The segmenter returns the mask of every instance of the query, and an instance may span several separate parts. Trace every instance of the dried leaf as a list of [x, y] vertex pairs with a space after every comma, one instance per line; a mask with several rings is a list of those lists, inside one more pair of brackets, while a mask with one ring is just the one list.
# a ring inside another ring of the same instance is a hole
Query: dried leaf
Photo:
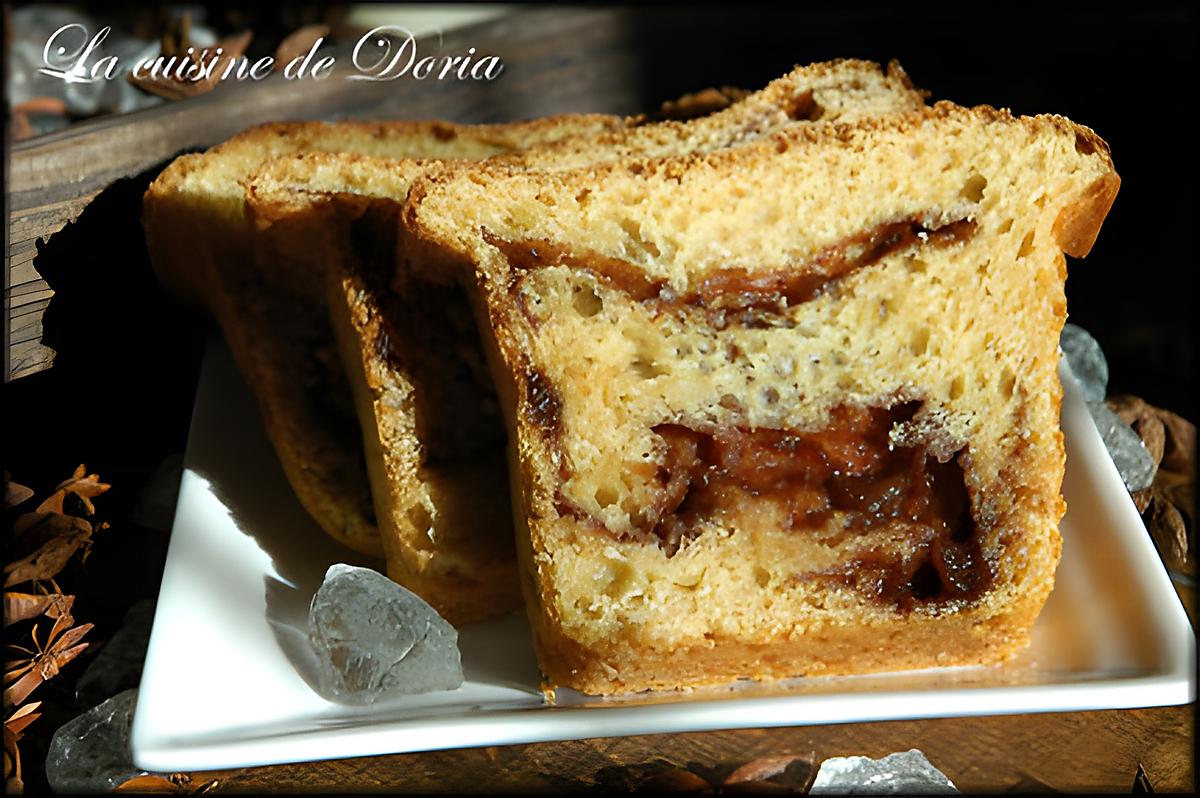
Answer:
[[69, 479], [64, 481], [57, 486], [53, 494], [49, 497], [37, 508], [37, 512], [49, 512], [80, 516], [89, 516], [95, 513], [94, 507], [90, 499], [100, 495], [110, 489], [110, 484], [100, 482], [97, 474], [87, 475], [85, 466], [81, 464]]
[[[1194, 476], [1195, 470], [1195, 454], [1196, 436], [1195, 425], [1171, 411], [1151, 405], [1136, 396], [1120, 395], [1108, 398], [1107, 404], [1122, 420], [1136, 428], [1153, 418], [1162, 424], [1164, 429], [1164, 447], [1160, 467]], [[1139, 427], [1138, 431], [1149, 449], [1152, 443], [1146, 440], [1146, 435]]]
[[27, 114], [55, 115], [60, 116], [66, 115], [67, 109], [65, 101], [59, 98], [46, 96], [38, 96], [12, 106], [12, 110], [18, 110]]
[[161, 775], [147, 773], [133, 777], [117, 786], [114, 791], [119, 792], [145, 792], [158, 793], [187, 792], [182, 786]]
[[1168, 567], [1179, 567], [1188, 557], [1188, 542], [1186, 528], [1183, 518], [1178, 508], [1162, 494], [1157, 493], [1152, 503], [1149, 531], [1161, 554], [1167, 562]]
[[1186, 524], [1194, 527], [1195, 519], [1195, 480], [1171, 472], [1162, 472], [1163, 476], [1156, 485], [1166, 500], [1170, 501], [1182, 514]]
[[1164, 423], [1157, 414], [1147, 414], [1138, 420], [1135, 429], [1155, 464], [1160, 465], [1163, 458], [1165, 445], [1165, 430]]
[[10, 730], [19, 737], [23, 731], [27, 727], [41, 715], [36, 710], [41, 706], [42, 702], [38, 701], [23, 705], [14, 711], [5, 722], [5, 727]]
[[5, 706], [10, 706], [20, 704], [39, 686], [46, 680], [37, 667], [31, 667], [21, 678], [5, 689], [3, 694]]
[[10, 509], [22, 503], [34, 495], [34, 491], [28, 487], [11, 481], [8, 472], [4, 472], [4, 476], [6, 487], [6, 507]]
[[1139, 491], [1136, 491], [1131, 494], [1134, 504], [1139, 513], [1144, 513], [1152, 501], [1154, 490], [1153, 486]]
[[6, 591], [4, 595], [4, 627], [42, 615], [49, 606], [53, 598], [47, 595], [39, 595]]
[[275, 63], [274, 67], [275, 71], [283, 70], [294, 59], [308, 54], [315, 43], [319, 40], [329, 35], [330, 31], [329, 25], [308, 25], [300, 28], [285, 38], [279, 45], [275, 53]]
[[40, 524], [49, 518], [61, 515], [61, 513], [42, 511], [36, 511], [34, 512], [24, 513], [17, 517], [13, 526], [13, 531], [14, 537], [19, 538], [23, 537], [28, 531]]
[[1195, 479], [1196, 428], [1193, 423], [1169, 411], [1159, 409], [1158, 416], [1164, 425], [1165, 437], [1164, 453], [1161, 464], [1163, 468], [1180, 473], [1193, 480]]
[[23, 784], [21, 772], [21, 763], [18, 742], [19, 738], [5, 727], [3, 733], [4, 766], [5, 788], [6, 794], [18, 794], [23, 792]]
[[19, 557], [29, 556], [48, 541], [58, 537], [88, 530], [90, 535], [93, 528], [86, 518], [49, 512], [22, 514], [14, 525], [15, 543], [13, 554]]
[[1106, 400], [1109, 407], [1125, 423], [1132, 426], [1136, 420], [1142, 416], [1148, 406], [1140, 397], [1129, 395], [1115, 395]]
[[73, 492], [86, 497], [93, 497], [98, 496], [106, 492], [111, 488], [110, 484], [100, 482], [97, 474], [85, 475], [87, 469], [81, 464], [76, 470], [71, 478], [61, 483], [56, 487], [56, 491], [63, 490]]
[[25, 729], [34, 721], [40, 717], [41, 713], [36, 711], [40, 708], [42, 702], [34, 702], [20, 707], [5, 721], [3, 729], [3, 741], [6, 790], [9, 794], [23, 792], [19, 743]]
[[57, 575], [63, 569], [70, 558], [92, 535], [92, 526], [85, 521], [71, 516], [49, 516], [63, 520], [52, 522], [48, 518], [42, 523], [53, 523], [59, 525], [69, 525], [71, 528], [48, 539], [32, 554], [5, 566], [6, 577], [4, 587], [8, 587], [28, 581], [49, 579]]
[[15, 680], [29, 670], [34, 667], [34, 659], [38, 653], [14, 646], [9, 647], [15, 650], [19, 649], [23, 653], [29, 654], [29, 657], [19, 660], [9, 661], [5, 663], [5, 671], [3, 679], [5, 686]]
[[676, 793], [713, 792], [715, 788], [707, 780], [689, 770], [681, 768], [668, 768], [655, 773], [643, 784], [638, 786], [642, 791]]
[[37, 617], [44, 614], [55, 619], [66, 614], [68, 618], [75, 597], [56, 593], [32, 594], [8, 591], [4, 592], [4, 626]]
[[738, 768], [725, 779], [721, 790], [728, 792], [790, 792], [803, 790], [815, 773], [812, 764], [799, 756], [785, 756], [766, 756], [751, 761]]

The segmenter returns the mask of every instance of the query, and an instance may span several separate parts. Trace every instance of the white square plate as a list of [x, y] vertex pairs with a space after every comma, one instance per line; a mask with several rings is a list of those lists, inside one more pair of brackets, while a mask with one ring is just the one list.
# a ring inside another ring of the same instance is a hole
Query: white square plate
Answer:
[[370, 707], [338, 706], [319, 697], [305, 679], [307, 607], [328, 566], [336, 561], [383, 568], [332, 541], [309, 519], [293, 497], [261, 427], [254, 400], [237, 374], [225, 346], [211, 345], [201, 376], [174, 525], [133, 727], [133, 753], [138, 766], [155, 771], [198, 770], [424, 750], [619, 735], [913, 718], [1137, 707], [1187, 703], [1195, 699], [1195, 637], [1179, 600], [1106, 451], [1073, 379], [1064, 367], [1065, 394], [1062, 417], [1067, 453], [1063, 555], [1055, 587], [1024, 654], [1003, 666], [943, 669], [871, 676], [801, 679], [774, 685], [745, 684], [721, 690], [606, 700], [560, 694], [559, 706], [543, 705], [527, 622], [518, 615], [460, 630], [466, 684], [454, 691], [400, 698]]

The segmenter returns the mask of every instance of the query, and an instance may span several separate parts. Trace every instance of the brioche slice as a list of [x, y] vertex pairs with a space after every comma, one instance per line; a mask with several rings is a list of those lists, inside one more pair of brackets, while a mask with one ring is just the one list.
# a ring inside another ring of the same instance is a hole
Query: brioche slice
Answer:
[[[515, 609], [521, 601], [512, 546], [511, 513], [503, 453], [505, 431], [468, 308], [454, 280], [462, 271], [443, 262], [419, 263], [423, 279], [404, 279], [400, 295], [389, 297], [377, 278], [383, 262], [395, 256], [393, 237], [397, 213], [412, 179], [438, 163], [318, 152], [282, 156], [267, 163], [247, 180], [246, 207], [255, 228], [255, 273], [277, 269], [297, 274], [329, 276], [329, 306], [345, 367], [355, 391], [375, 509], [391, 578], [416, 590], [455, 623]], [[663, 108], [663, 115], [702, 117], [724, 107], [739, 109], [714, 130], [709, 117], [688, 124], [698, 126], [696, 136], [688, 136], [689, 125], [630, 123], [630, 143], [588, 132], [572, 136], [578, 143], [558, 156], [571, 159], [586, 151], [596, 163], [627, 154], [630, 150], [673, 139], [677, 152], [737, 140], [751, 127], [761, 130], [809, 122], [791, 118], [786, 111], [817, 96], [829, 107], [829, 118], [854, 118], [865, 113], [921, 107], [923, 99], [895, 64], [885, 74], [875, 63], [846, 61], [799, 68], [754, 94], [727, 89], [685, 97]], [[530, 151], [557, 144], [531, 141]]]
[[1120, 185], [1106, 144], [1091, 131], [1060, 117], [1015, 118], [1007, 112], [939, 103], [932, 108], [836, 125], [797, 126], [743, 147], [701, 156], [631, 161], [568, 172], [520, 171], [486, 164], [425, 177], [411, 188], [401, 237], [470, 260], [476, 267], [475, 302], [507, 419], [519, 550], [536, 650], [548, 684], [598, 694], [719, 684], [746, 677], [762, 679], [997, 662], [1021, 649], [1051, 588], [1060, 551], [1064, 454], [1058, 419], [1057, 339], [1065, 318], [1063, 253], [1086, 255]]
[[[257, 397], [265, 427], [290, 483], [304, 507], [329, 535], [360, 552], [382, 555], [351, 394], [345, 382], [325, 307], [323, 274], [318, 270], [295, 270], [290, 264], [305, 252], [295, 248], [304, 241], [281, 236], [260, 245], [246, 216], [243, 181], [265, 161], [288, 153], [345, 151], [383, 156], [480, 158], [563, 137], [619, 127], [627, 123], [616, 117], [580, 114], [509, 125], [473, 126], [434, 122], [306, 122], [269, 124], [252, 128], [204, 153], [180, 156], [147, 189], [142, 212], [149, 255], [159, 278], [172, 292], [209, 313], [223, 332], [241, 372]], [[269, 246], [278, 254], [275, 258], [252, 258], [254, 247]]]
[[305, 153], [269, 161], [249, 179], [246, 192], [248, 215], [260, 231], [256, 258], [276, 257], [271, 241], [284, 237], [303, 242], [304, 258], [292, 257], [291, 267], [327, 276], [327, 305], [346, 374], [353, 390], [374, 503], [391, 578], [418, 593], [455, 625], [509, 612], [521, 606], [504, 457], [504, 426], [471, 314], [460, 288], [416, 282], [404, 297], [387, 289], [395, 268], [397, 217], [410, 182], [438, 162], [386, 159], [351, 154]]

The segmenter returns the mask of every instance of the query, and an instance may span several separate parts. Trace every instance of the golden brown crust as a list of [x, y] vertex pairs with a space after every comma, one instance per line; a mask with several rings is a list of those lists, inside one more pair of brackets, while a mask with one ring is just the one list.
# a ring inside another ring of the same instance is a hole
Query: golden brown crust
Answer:
[[765, 681], [803, 677], [854, 675], [938, 667], [997, 664], [1011, 658], [1028, 646], [1030, 631], [1045, 599], [1032, 596], [1005, 612], [982, 620], [963, 615], [940, 618], [915, 618], [904, 628], [891, 623], [877, 627], [848, 625], [806, 630], [802, 636], [756, 644], [717, 636], [697, 645], [666, 651], [634, 650], [622, 645], [584, 647], [557, 634], [543, 643], [550, 655], [539, 659], [548, 685], [566, 686], [588, 695], [612, 695], [654, 690], [672, 690], [724, 686], [745, 678]]
[[741, 145], [783, 129], [806, 126], [810, 122], [850, 121], [866, 116], [918, 109], [924, 105], [924, 94], [915, 88], [895, 61], [885, 71], [876, 63], [850, 59], [843, 59], [799, 67], [726, 108], [688, 122], [670, 120], [562, 140], [549, 146], [498, 157], [493, 162], [514, 164], [527, 168], [560, 170], [625, 159], [675, 157], [688, 153], [699, 154]]
[[1067, 254], [1081, 258], [1087, 255], [1094, 244], [1104, 220], [1112, 206], [1120, 186], [1120, 177], [1113, 172], [1103, 176], [1084, 192], [1079, 201], [1066, 207], [1055, 221], [1053, 232], [1060, 246]]
[[[851, 122], [830, 122], [814, 125], [792, 125], [775, 130], [768, 136], [741, 146], [720, 148], [709, 151], [687, 151], [671, 157], [632, 157], [619, 160], [600, 160], [587, 166], [587, 174], [598, 182], [621, 175], [635, 175], [644, 179], [657, 177], [676, 180], [698, 166], [714, 170], [726, 169], [738, 164], [770, 157], [773, 152], [783, 153], [793, 147], [808, 149], [821, 148], [833, 142], [841, 142], [864, 148], [869, 147], [874, 136], [891, 132], [918, 133], [922, 126], [942, 120], [961, 124], [980, 119], [994, 125], [1019, 127], [1032, 134], [1057, 132], [1094, 141], [1092, 154], [1101, 159], [1111, 174], [1104, 179], [1104, 196], [1119, 186], [1108, 145], [1090, 129], [1057, 115], [1014, 117], [1010, 111], [983, 105], [968, 108], [940, 100], [932, 106], [861, 118]], [[410, 190], [424, 193], [428, 186], [452, 183], [466, 169], [469, 179], [477, 183], [521, 174], [530, 170], [502, 157], [465, 167], [451, 165], [423, 176]], [[570, 170], [557, 171], [539, 163], [537, 179], [555, 187], [579, 180], [582, 168], [576, 165]], [[1083, 205], [1097, 208], [1104, 206], [1093, 199]]]

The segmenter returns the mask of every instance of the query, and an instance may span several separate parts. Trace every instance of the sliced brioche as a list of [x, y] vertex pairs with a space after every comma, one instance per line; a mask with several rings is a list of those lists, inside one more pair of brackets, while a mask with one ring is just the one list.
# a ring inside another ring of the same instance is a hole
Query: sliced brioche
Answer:
[[[299, 153], [269, 161], [247, 183], [247, 210], [255, 225], [256, 272], [277, 268], [310, 275], [321, 273], [323, 261], [334, 264], [330, 305], [348, 375], [355, 386], [375, 507], [392, 578], [410, 586], [418, 577], [424, 580], [425, 598], [454, 620], [504, 612], [519, 604], [503, 455], [504, 431], [473, 327], [454, 281], [462, 272], [458, 264], [399, 254], [426, 279], [403, 279], [399, 297], [386, 297], [374, 279], [382, 251], [390, 251], [389, 228], [414, 176], [439, 164], [428, 161], [398, 161], [349, 153]], [[587, 152], [597, 164], [651, 143], [673, 140], [677, 153], [739, 139], [750, 125], [760, 129], [809, 123], [787, 115], [801, 97], [821, 97], [831, 118], [855, 118], [863, 113], [918, 108], [924, 100], [894, 64], [887, 75], [876, 65], [862, 61], [800, 67], [756, 94], [726, 90], [704, 99], [685, 97], [664, 109], [664, 113], [697, 117], [726, 106], [743, 109], [714, 129], [709, 117], [683, 125], [669, 123], [629, 125], [630, 143], [592, 133], [575, 134], [576, 146], [564, 149], [530, 137], [528, 153], [545, 148], [570, 161]], [[690, 125], [700, 126], [695, 136], [686, 135]]]
[[295, 269], [316, 271], [327, 275], [328, 308], [358, 412], [372, 492], [390, 577], [420, 594], [452, 623], [459, 624], [512, 611], [521, 606], [504, 461], [504, 427], [470, 312], [460, 288], [418, 283], [404, 297], [387, 290], [395, 266], [395, 240], [400, 202], [412, 180], [432, 166], [426, 161], [392, 160], [349, 154], [309, 153], [279, 158], [264, 165], [248, 182], [247, 205], [251, 220], [265, 233], [258, 238], [257, 258], [276, 258], [273, 242], [284, 238], [305, 243], [289, 261]]
[[241, 373], [255, 393], [266, 429], [289, 481], [303, 505], [326, 532], [348, 546], [365, 553], [382, 554], [351, 397], [340, 368], [324, 302], [324, 273], [294, 269], [288, 254], [295, 254], [293, 239], [278, 237], [271, 242], [278, 259], [252, 259], [255, 237], [245, 213], [243, 181], [265, 161], [288, 153], [345, 151], [383, 156], [479, 158], [562, 137], [596, 132], [625, 125], [618, 117], [580, 114], [509, 125], [473, 126], [434, 122], [305, 122], [269, 124], [252, 128], [202, 154], [183, 155], [172, 162], [150, 186], [144, 198], [143, 220], [150, 257], [159, 278], [178, 295], [212, 315], [229, 343]]
[[486, 164], [422, 178], [409, 192], [401, 244], [468, 259], [476, 268], [475, 302], [508, 421], [519, 551], [538, 658], [549, 684], [600, 694], [770, 678], [996, 662], [1021, 649], [1051, 588], [1060, 550], [1062, 450], [1056, 346], [1065, 315], [1063, 253], [1086, 255], [1119, 186], [1106, 145], [1095, 134], [1060, 117], [1015, 118], [1006, 112], [940, 103], [929, 109], [838, 124], [797, 126], [748, 145], [698, 157], [628, 161], [568, 172], [527, 171]]

